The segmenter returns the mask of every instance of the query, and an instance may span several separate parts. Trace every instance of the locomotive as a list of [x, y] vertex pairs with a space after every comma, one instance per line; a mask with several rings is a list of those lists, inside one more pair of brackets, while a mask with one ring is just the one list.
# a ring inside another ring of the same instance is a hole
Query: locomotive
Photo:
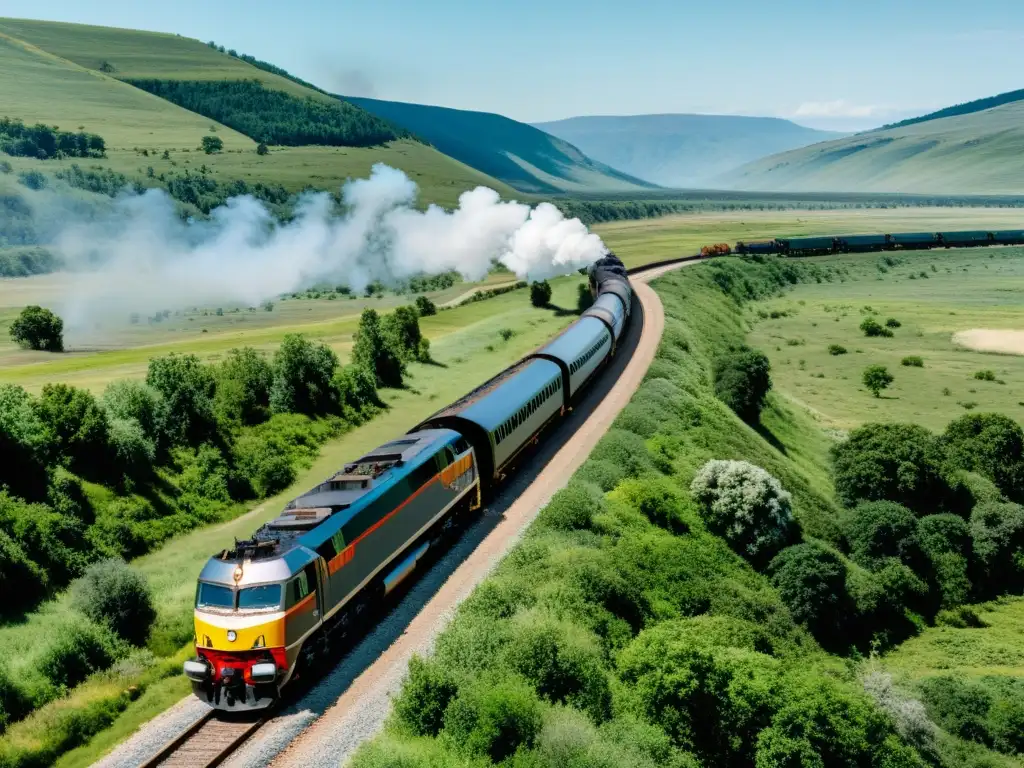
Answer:
[[587, 269], [594, 303], [557, 338], [412, 428], [409, 432], [365, 454], [301, 496], [290, 501], [276, 518], [259, 528], [248, 541], [239, 541], [208, 560], [198, 578], [194, 611], [196, 657], [183, 663], [195, 694], [220, 710], [262, 709], [273, 704], [298, 671], [340, 647], [364, 621], [367, 609], [397, 587], [462, 517], [480, 508], [533, 444], [569, 411], [616, 351], [632, 314], [632, 288], [621, 260], [609, 253]]

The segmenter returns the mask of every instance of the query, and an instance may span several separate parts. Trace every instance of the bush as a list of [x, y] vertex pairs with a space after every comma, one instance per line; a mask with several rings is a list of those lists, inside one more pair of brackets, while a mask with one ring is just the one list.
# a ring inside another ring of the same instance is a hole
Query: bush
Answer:
[[211, 368], [202, 364], [197, 356], [173, 354], [151, 359], [147, 370], [146, 384], [158, 392], [164, 402], [160, 412], [158, 431], [163, 444], [168, 446], [184, 444], [197, 445], [216, 433], [216, 422], [213, 405], [213, 397], [215, 390], [215, 378]]
[[377, 312], [372, 309], [366, 309], [362, 313], [357, 331], [355, 335], [352, 356], [353, 363], [362, 367], [374, 375], [376, 387], [402, 387], [405, 365], [401, 350], [397, 348], [394, 336], [385, 332], [385, 328]]
[[521, 747], [531, 747], [541, 728], [541, 708], [536, 696], [525, 682], [513, 679], [481, 680], [462, 688], [445, 711], [443, 737], [470, 755], [489, 757], [495, 764], [511, 756]]
[[928, 677], [920, 683], [920, 688], [929, 716], [943, 729], [961, 738], [989, 745], [991, 740], [986, 720], [992, 703], [992, 696], [983, 686], [951, 676]]
[[885, 326], [888, 328], [897, 328], [901, 327], [901, 322], [894, 318], [888, 318], [885, 322]]
[[594, 302], [594, 297], [587, 283], [578, 284], [576, 309], [580, 313], [584, 312], [592, 306]]
[[2, 734], [8, 723], [22, 719], [33, 710], [33, 703], [30, 697], [11, 677], [5, 668], [0, 667], [0, 734]]
[[687, 526], [683, 519], [683, 502], [675, 485], [665, 479], [656, 478], [630, 479], [620, 483], [614, 492], [614, 496], [622, 500], [645, 515], [652, 523], [668, 530], [680, 533], [687, 531]]
[[47, 465], [51, 448], [51, 439], [49, 431], [37, 412], [31, 397], [22, 387], [11, 384], [0, 384], [0, 453], [4, 458], [3, 482], [14, 492], [29, 498], [38, 498], [47, 484]]
[[598, 488], [590, 484], [580, 483], [574, 480], [564, 488], [555, 493], [551, 499], [538, 515], [538, 522], [542, 525], [558, 530], [565, 531], [590, 528], [594, 515], [605, 510], [605, 501]]
[[716, 362], [714, 372], [714, 386], [716, 396], [732, 409], [741, 419], [751, 424], [757, 423], [768, 393], [772, 386], [770, 375], [770, 364], [767, 357], [761, 352], [746, 348], [742, 348], [724, 356]]
[[269, 154], [269, 150], [266, 143], [261, 141], [258, 145], [256, 151], [257, 155], [262, 156]]
[[116, 469], [125, 476], [131, 478], [139, 478], [149, 473], [155, 458], [155, 445], [146, 435], [139, 422], [134, 419], [111, 418], [109, 422], [107, 439]]
[[889, 387], [894, 380], [894, 376], [890, 374], [885, 366], [879, 365], [873, 365], [866, 368], [862, 375], [862, 381], [865, 386], [876, 398], [880, 397], [881, 391]]
[[973, 378], [977, 380], [988, 381], [997, 381], [994, 371], [990, 370], [980, 370], [974, 373]]
[[402, 358], [407, 361], [418, 360], [425, 362], [429, 359], [429, 342], [422, 337], [417, 310], [411, 306], [403, 306], [395, 309], [391, 314], [386, 316], [382, 322], [383, 333], [391, 338], [393, 348], [398, 351]]
[[943, 475], [942, 467], [944, 460], [942, 446], [938, 439], [924, 428], [916, 425], [892, 423], [863, 425], [852, 431], [846, 440], [832, 448], [833, 471], [836, 494], [844, 505], [851, 507], [861, 500], [892, 500], [922, 514], [935, 512], [951, 503], [953, 490]]
[[274, 373], [269, 400], [271, 409], [276, 413], [288, 412], [312, 415], [327, 413], [337, 408], [337, 393], [332, 384], [338, 365], [338, 358], [331, 348], [324, 344], [311, 342], [298, 334], [287, 334], [274, 357], [273, 369]]
[[864, 319], [860, 325], [860, 330], [868, 337], [893, 337], [892, 331], [878, 323], [872, 316]]
[[9, 332], [12, 339], [18, 345], [32, 349], [54, 352], [62, 352], [64, 348], [63, 343], [63, 320], [50, 310], [36, 305], [32, 305], [24, 308], [19, 315], [10, 325]]
[[852, 606], [846, 587], [847, 571], [842, 559], [833, 551], [815, 541], [795, 545], [782, 550], [771, 562], [768, 568], [768, 575], [792, 614], [794, 620], [807, 626], [817, 638], [827, 645], [835, 645], [843, 640], [844, 623]]
[[149, 587], [143, 575], [122, 560], [110, 559], [92, 564], [80, 579], [75, 582], [72, 589], [74, 607], [94, 622], [107, 625], [116, 635], [135, 645], [144, 645], [156, 616], [156, 612]]
[[851, 555], [855, 562], [872, 569], [880, 568], [888, 558], [895, 558], [913, 568], [921, 569], [922, 561], [917, 532], [918, 521], [913, 512], [900, 504], [886, 501], [864, 502], [855, 508], [846, 521], [845, 534], [850, 547]]
[[831, 344], [828, 348], [829, 355], [836, 356], [847, 354], [847, 349], [841, 345], [837, 344]]
[[582, 482], [594, 484], [603, 491], [611, 491], [626, 475], [626, 471], [611, 460], [604, 460], [589, 458], [577, 472], [576, 478]]
[[416, 735], [437, 736], [443, 726], [445, 710], [458, 691], [457, 684], [436, 661], [423, 659], [415, 654], [409, 661], [408, 677], [394, 705], [396, 717]]
[[541, 308], [546, 307], [550, 304], [552, 294], [552, 288], [546, 280], [544, 281], [530, 283], [530, 299], [532, 306]]
[[120, 380], [109, 383], [102, 396], [102, 403], [111, 419], [132, 420], [137, 422], [147, 438], [156, 439], [162, 406], [160, 393], [156, 390], [143, 382], [135, 380]]
[[268, 361], [253, 348], [246, 347], [241, 349], [231, 349], [216, 371], [217, 382], [215, 400], [216, 410], [221, 419], [250, 425], [261, 423], [269, 417], [270, 397], [274, 376], [274, 369]]
[[901, 365], [907, 367], [916, 367], [920, 368], [924, 367], [924, 362], [922, 357], [914, 355], [916, 356], [906, 356], [901, 359]]
[[223, 150], [223, 140], [215, 136], [203, 136], [201, 142], [201, 149], [207, 154], [217, 153]]
[[949, 462], [954, 467], [980, 474], [989, 479], [1009, 498], [1018, 500], [1024, 498], [1024, 430], [1014, 421], [1005, 415], [994, 413], [976, 413], [962, 416], [949, 424], [942, 438]]
[[978, 562], [979, 576], [987, 593], [992, 594], [1004, 592], [1019, 593], [1024, 585], [1024, 507], [1013, 503], [983, 502], [977, 505], [971, 513], [970, 526], [974, 554]]
[[653, 470], [653, 462], [642, 438], [625, 430], [613, 427], [601, 440], [592, 452], [588, 463], [595, 461], [614, 465], [617, 472], [621, 472], [620, 477], [641, 477]]
[[67, 458], [76, 470], [102, 474], [108, 467], [108, 425], [106, 413], [98, 404], [90, 392], [63, 384], [45, 384], [36, 405], [37, 412], [50, 433], [55, 449], [60, 456]]
[[40, 673], [59, 688], [68, 689], [82, 682], [94, 672], [106, 669], [116, 660], [117, 650], [112, 637], [100, 627], [89, 621], [80, 620], [60, 626], [45, 642], [36, 666]]
[[995, 701], [990, 711], [989, 720], [989, 727], [994, 748], [1006, 754], [1024, 755], [1024, 698], [1019, 695], [1014, 698], [1003, 698]]
[[425, 317], [435, 315], [437, 314], [437, 308], [434, 302], [432, 302], [427, 296], [417, 296], [415, 300], [415, 306], [417, 311], [421, 317]]
[[336, 397], [344, 415], [351, 421], [358, 422], [381, 404], [377, 392], [373, 375], [365, 369], [356, 365], [341, 366], [336, 373], [332, 382]]
[[882, 710], [888, 714], [900, 735], [924, 757], [934, 764], [940, 764], [937, 747], [938, 729], [930, 719], [923, 703], [894, 688], [891, 675], [879, 672], [873, 672], [865, 676], [863, 683], [864, 690], [871, 696]]
[[0, 591], [5, 597], [0, 604], [0, 616], [13, 616], [32, 607], [45, 596], [48, 584], [47, 574], [37, 563], [30, 559], [21, 546], [4, 531], [0, 528]]
[[690, 489], [708, 529], [725, 539], [734, 550], [761, 561], [767, 561], [786, 545], [793, 533], [793, 523], [790, 494], [784, 490], [778, 480], [763, 469], [744, 461], [711, 460], [701, 467], [692, 481]]

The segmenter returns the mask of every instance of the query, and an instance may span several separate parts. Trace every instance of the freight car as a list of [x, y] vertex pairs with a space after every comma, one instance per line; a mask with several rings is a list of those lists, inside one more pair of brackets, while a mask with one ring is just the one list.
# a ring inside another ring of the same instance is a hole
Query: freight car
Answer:
[[410, 432], [367, 453], [287, 505], [276, 518], [257, 530], [250, 540], [239, 541], [208, 560], [198, 579], [194, 612], [196, 656], [183, 664], [196, 695], [223, 711], [270, 707], [297, 672], [343, 646], [365, 621], [367, 608], [401, 583], [461, 517], [479, 508], [534, 444], [569, 411], [615, 353], [632, 314], [632, 290], [623, 263], [609, 254], [588, 269], [594, 304], [554, 340], [413, 428]]
[[[778, 254], [790, 256], [804, 256], [896, 250], [921, 250], [934, 248], [973, 247], [996, 245], [1024, 245], [1024, 230], [1003, 230], [999, 231], [959, 231], [932, 233], [906, 233], [804, 237], [754, 241], [741, 241], [736, 244], [735, 252], [739, 254]], [[702, 257], [717, 255], [708, 245], [701, 252]]]

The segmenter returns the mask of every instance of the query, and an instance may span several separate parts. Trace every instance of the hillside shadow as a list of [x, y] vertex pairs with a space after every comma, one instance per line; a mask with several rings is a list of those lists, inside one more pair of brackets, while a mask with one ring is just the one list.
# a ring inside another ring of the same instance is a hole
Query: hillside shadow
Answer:
[[753, 425], [753, 429], [767, 442], [771, 445], [783, 455], [788, 457], [788, 451], [786, 447], [767, 427], [760, 423]]

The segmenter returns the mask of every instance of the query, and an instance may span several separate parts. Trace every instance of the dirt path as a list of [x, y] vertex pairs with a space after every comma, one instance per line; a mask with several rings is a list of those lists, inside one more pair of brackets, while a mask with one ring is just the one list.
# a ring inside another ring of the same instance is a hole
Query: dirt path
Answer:
[[[572, 415], [584, 416], [523, 491], [513, 487], [506, 493], [517, 493], [493, 528], [452, 573], [406, 627], [403, 633], [354, 679], [330, 708], [292, 740], [271, 762], [271, 766], [334, 767], [345, 763], [362, 743], [376, 734], [390, 711], [390, 697], [399, 690], [412, 654], [429, 654], [436, 636], [446, 627], [460, 604], [513, 546], [542, 507], [584, 461], [639, 386], [654, 357], [665, 325], [662, 303], [646, 281], [669, 270], [664, 267], [634, 278], [635, 295], [642, 309], [642, 327], [629, 360], [607, 392], [583, 415], [584, 403]], [[230, 766], [267, 765], [269, 744], [263, 744], [229, 762]]]
[[1024, 330], [992, 329], [970, 329], [953, 334], [953, 343], [976, 351], [1019, 355], [1024, 354]]

